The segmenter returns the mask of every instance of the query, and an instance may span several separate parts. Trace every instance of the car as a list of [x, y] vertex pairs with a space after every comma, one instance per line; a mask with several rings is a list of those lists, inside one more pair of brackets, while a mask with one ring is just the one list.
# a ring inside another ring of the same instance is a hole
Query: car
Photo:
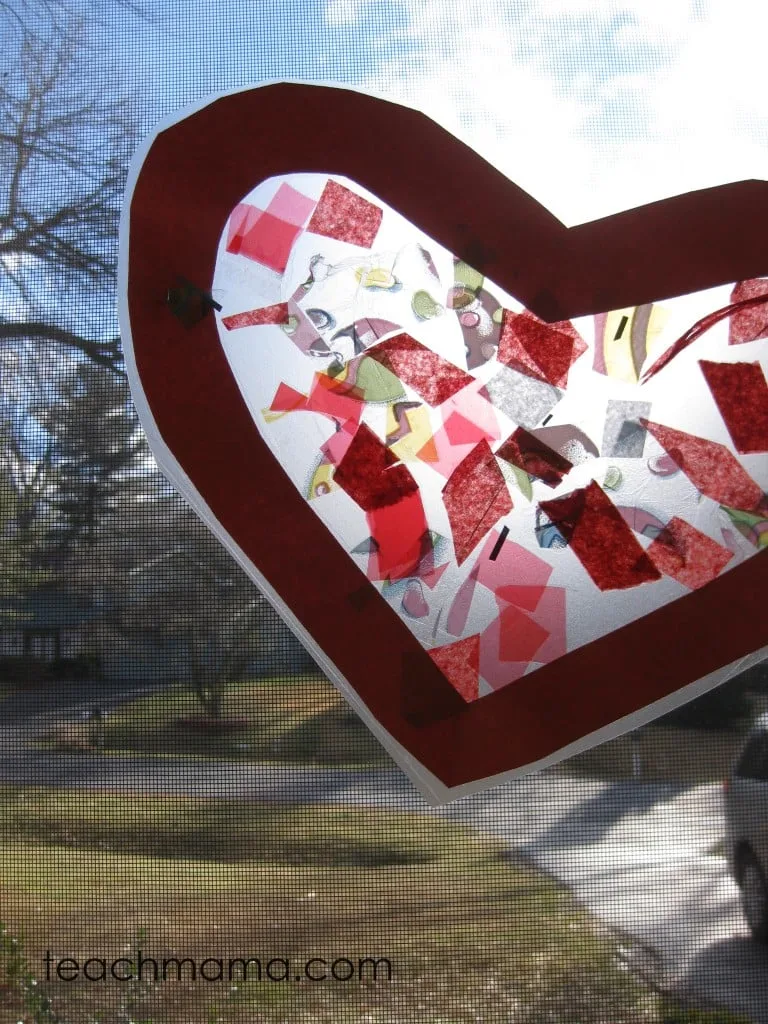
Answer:
[[726, 835], [726, 853], [731, 871], [741, 891], [741, 899], [744, 916], [754, 938], [768, 944], [768, 712], [756, 721], [735, 761], [731, 772], [724, 784], [724, 804]]

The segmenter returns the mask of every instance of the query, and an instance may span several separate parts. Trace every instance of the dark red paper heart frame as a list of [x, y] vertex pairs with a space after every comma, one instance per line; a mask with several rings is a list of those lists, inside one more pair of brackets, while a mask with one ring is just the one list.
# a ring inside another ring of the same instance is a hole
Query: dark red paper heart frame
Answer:
[[226, 532], [246, 554], [387, 731], [448, 788], [534, 763], [768, 643], [768, 619], [757, 611], [768, 565], [766, 549], [706, 586], [468, 705], [459, 697], [409, 631], [323, 525], [269, 451], [244, 402], [221, 345], [212, 314], [190, 329], [172, 315], [165, 298], [179, 276], [206, 290], [212, 285], [218, 242], [231, 210], [260, 180], [296, 171], [336, 174], [358, 182], [545, 319], [555, 321], [630, 306], [768, 274], [768, 182], [747, 181], [684, 195], [569, 229], [470, 149], [419, 112], [348, 90], [297, 84], [278, 84], [226, 95], [161, 132], [149, 149], [135, 185], [129, 211], [128, 306], [135, 362], [158, 432]]

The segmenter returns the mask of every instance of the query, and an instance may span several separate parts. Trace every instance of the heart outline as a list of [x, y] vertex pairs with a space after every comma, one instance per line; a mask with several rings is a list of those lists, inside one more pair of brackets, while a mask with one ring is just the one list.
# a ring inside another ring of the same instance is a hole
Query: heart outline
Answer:
[[[213, 316], [187, 330], [163, 305], [169, 282], [180, 274], [202, 287], [210, 287], [218, 240], [231, 210], [259, 179], [297, 171], [322, 171], [355, 179], [547, 320], [560, 320], [695, 291], [768, 273], [768, 256], [761, 251], [768, 184], [746, 181], [670, 199], [569, 229], [466, 146], [420, 113], [351, 90], [283, 83], [224, 95], [157, 134], [137, 170], [121, 233], [121, 275], [128, 297], [122, 320], [127, 358], [160, 435], [225, 532], [320, 646], [343, 681], [350, 681], [372, 717], [448, 789], [547, 760], [591, 735], [637, 715], [652, 702], [682, 698], [680, 689], [768, 642], [768, 628], [754, 612], [768, 552], [762, 551], [705, 587], [567, 655], [471, 705], [464, 703], [397, 617], [310, 510], [265, 445], [247, 409], [222, 351]], [[294, 523], [274, 516], [255, 482], [258, 478], [294, 509]], [[354, 612], [351, 636], [335, 637], [338, 601]], [[228, 494], [221, 484], [239, 468], [247, 473], [238, 492]], [[215, 186], [211, 187], [211, 160], [222, 148], [222, 138], [229, 140]], [[505, 249], [527, 254], [525, 267], [504, 256], [505, 236], [515, 241]], [[382, 641], [372, 665], [365, 638], [373, 633]], [[363, 142], [348, 133], [348, 124], [367, 126]], [[305, 584], [313, 575], [324, 580], [325, 591]], [[238, 128], [256, 123], [262, 129], [238, 136]], [[376, 143], [383, 137], [392, 143], [383, 154]], [[498, 213], [500, 197], [508, 214], [503, 224]], [[618, 686], [613, 673], [619, 665], [625, 672]], [[402, 161], [409, 155], [411, 170], [403, 176]], [[167, 402], [168, 380], [173, 381], [173, 402]], [[681, 633], [694, 642], [681, 650]], [[358, 600], [368, 587], [374, 600]]]

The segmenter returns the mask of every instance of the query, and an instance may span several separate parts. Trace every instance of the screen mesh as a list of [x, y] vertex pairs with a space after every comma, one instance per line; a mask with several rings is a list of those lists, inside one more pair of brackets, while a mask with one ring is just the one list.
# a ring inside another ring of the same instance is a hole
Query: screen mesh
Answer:
[[750, 758], [764, 761], [759, 717], [767, 705], [768, 677], [760, 666], [659, 721], [548, 770], [438, 810], [429, 809], [235, 563], [156, 470], [134, 410], [123, 367], [116, 313], [117, 227], [127, 164], [141, 136], [163, 117], [216, 91], [281, 79], [348, 84], [415, 105], [460, 135], [570, 225], [704, 185], [766, 175], [767, 125], [762, 99], [762, 9], [753, 4], [594, 2], [428, 4], [420, 0], [115, 4], [10, 0], [0, 4], [0, 979], [0, 1020], [105, 1024], [322, 1021], [648, 1024], [768, 1022], [768, 983], [762, 939], [768, 934], [768, 783], [731, 768], [751, 729]]

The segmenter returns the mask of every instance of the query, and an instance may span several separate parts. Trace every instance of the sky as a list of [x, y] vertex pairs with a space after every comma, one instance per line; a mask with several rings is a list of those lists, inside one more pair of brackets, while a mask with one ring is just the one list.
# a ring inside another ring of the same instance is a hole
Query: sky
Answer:
[[[110, 0], [72, 0], [72, 7], [88, 17], [82, 72], [107, 90], [131, 94], [144, 131], [149, 132], [159, 119], [216, 92], [281, 79], [327, 82], [358, 88], [419, 108], [454, 132], [569, 225], [694, 189], [751, 177], [768, 178], [768, 105], [764, 99], [764, 41], [768, 27], [768, 6], [759, 0], [495, 0], [473, 5], [453, 0], [141, 0], [147, 15], [140, 18]], [[99, 306], [107, 334], [115, 329], [114, 317]]]
[[529, 0], [471, 5], [447, 0], [258, 0], [211, 3], [207, 0], [157, 0], [147, 21], [118, 10], [92, 32], [94, 73], [124, 76], [136, 98], [145, 129], [166, 114], [220, 90], [277, 79], [336, 82], [417, 107], [455, 132], [570, 225], [681, 192], [748, 177], [768, 177], [768, 107], [764, 101], [763, 43], [768, 25], [768, 6], [756, 0]]

